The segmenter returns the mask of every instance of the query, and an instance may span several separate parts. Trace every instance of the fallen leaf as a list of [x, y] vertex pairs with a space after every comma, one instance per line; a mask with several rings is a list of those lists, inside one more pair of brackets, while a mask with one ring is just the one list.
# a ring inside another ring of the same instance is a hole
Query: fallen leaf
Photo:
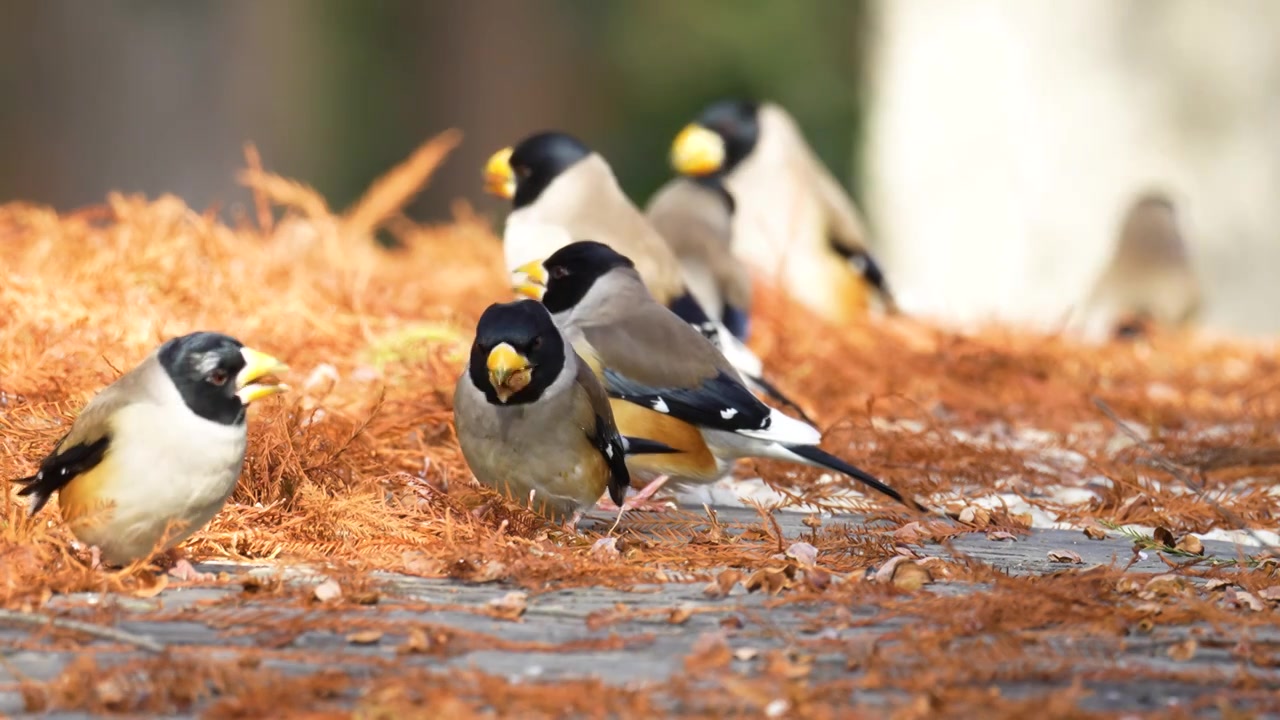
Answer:
[[412, 628], [409, 632], [405, 642], [396, 651], [401, 654], [420, 654], [428, 652], [431, 647], [431, 641], [427, 634], [420, 628]]
[[1174, 535], [1170, 530], [1162, 526], [1158, 526], [1154, 529], [1153, 536], [1153, 540], [1157, 543], [1169, 549], [1175, 548], [1176, 542]]
[[727, 666], [733, 658], [733, 654], [723, 633], [717, 632], [708, 632], [701, 635], [695, 640], [690, 653], [684, 659], [684, 667], [687, 672], [694, 673]]
[[812, 672], [813, 662], [812, 657], [797, 655], [781, 650], [774, 650], [766, 653], [763, 671], [766, 675], [787, 680], [796, 680], [806, 677]]
[[984, 527], [990, 524], [991, 514], [988, 509], [978, 506], [970, 506], [966, 507], [959, 513], [958, 520], [962, 523], [977, 527]]
[[1173, 596], [1183, 594], [1186, 588], [1186, 582], [1181, 578], [1171, 574], [1163, 574], [1151, 578], [1143, 587], [1143, 595], [1153, 597]]
[[703, 591], [704, 595], [713, 598], [722, 598], [728, 595], [732, 589], [742, 578], [742, 574], [739, 570], [728, 569], [719, 573], [714, 581], [706, 586]]
[[1265, 610], [1265, 604], [1256, 596], [1249, 592], [1232, 588], [1227, 588], [1224, 598], [1227, 603], [1241, 609], [1247, 609], [1256, 612], [1260, 612]]
[[1203, 555], [1205, 551], [1200, 539], [1193, 535], [1189, 534], [1178, 541], [1175, 545], [1175, 549], [1195, 555]]
[[765, 567], [757, 571], [742, 582], [747, 592], [753, 592], [762, 589], [768, 594], [776, 594], [791, 587], [792, 583], [787, 573], [788, 568]]
[[1048, 552], [1048, 559], [1053, 562], [1077, 564], [1083, 564], [1083, 560], [1080, 555], [1072, 551], [1066, 550], [1052, 550]]
[[594, 543], [590, 550], [590, 556], [602, 558], [616, 558], [620, 556], [620, 552], [617, 545], [618, 538], [614, 536], [610, 536], [601, 538]]
[[1156, 615], [1163, 612], [1163, 606], [1154, 602], [1144, 602], [1133, 607], [1136, 611], [1150, 615]]
[[352, 593], [349, 597], [350, 602], [355, 604], [368, 606], [377, 604], [380, 600], [380, 594], [376, 591], [366, 590]]
[[527, 593], [519, 591], [512, 591], [498, 598], [491, 599], [486, 605], [492, 615], [501, 619], [516, 620], [526, 611], [528, 597]]
[[1206, 582], [1205, 587], [1206, 591], [1213, 591], [1222, 589], [1234, 585], [1234, 582], [1226, 579], [1211, 579]]
[[402, 563], [401, 572], [410, 575], [421, 577], [442, 577], [447, 575], [447, 565], [439, 559], [429, 557], [419, 551], [405, 551], [402, 555]]
[[785, 552], [786, 557], [793, 559], [803, 568], [811, 567], [815, 565], [818, 552], [817, 548], [811, 544], [806, 542], [795, 542]]
[[1273, 602], [1280, 602], [1280, 586], [1272, 586], [1261, 590], [1256, 594], [1261, 599]]
[[321, 602], [325, 602], [339, 598], [343, 595], [340, 585], [334, 580], [330, 578], [319, 584], [313, 589], [314, 598]]
[[912, 521], [893, 531], [892, 536], [896, 542], [911, 544], [920, 544], [929, 536], [921, 522], [917, 521]]
[[131, 593], [134, 597], [146, 599], [154, 597], [160, 594], [168, 585], [168, 575], [167, 574], [157, 574], [154, 579], [150, 584], [143, 583]]
[[915, 591], [932, 581], [929, 571], [913, 560], [902, 556], [897, 556], [886, 561], [876, 573], [875, 578], [876, 582], [892, 584], [897, 589], [909, 592]]
[[1023, 528], [1029, 529], [1033, 526], [1034, 519], [1031, 513], [1018, 513], [1010, 516], [1010, 520], [1016, 525]]
[[808, 514], [802, 520], [802, 522], [805, 526], [815, 530], [821, 527], [822, 521], [817, 514]]
[[277, 590], [283, 585], [279, 575], [274, 574], [265, 576], [248, 574], [241, 581], [243, 594], [251, 594], [273, 592]]
[[364, 630], [347, 635], [346, 639], [350, 644], [365, 645], [376, 644], [383, 636], [383, 632], [376, 630]]
[[681, 606], [672, 609], [669, 614], [667, 620], [669, 624], [678, 625], [684, 624], [693, 614], [691, 609], [687, 606]]
[[824, 569], [816, 567], [811, 567], [804, 570], [804, 576], [805, 584], [809, 586], [812, 590], [821, 591], [829, 587], [832, 581], [832, 577], [830, 573]]
[[463, 581], [480, 584], [497, 581], [506, 578], [509, 569], [502, 563], [490, 560], [479, 564], [464, 558], [455, 562], [449, 572], [450, 576]]
[[1099, 526], [1095, 525], [1089, 525], [1084, 528], [1084, 533], [1090, 540], [1104, 540], [1108, 537], [1106, 530]]
[[756, 648], [740, 648], [734, 651], [734, 659], [741, 661], [748, 661], [752, 660], [758, 656], [759, 652]]
[[776, 698], [764, 707], [764, 715], [768, 718], [776, 718], [783, 717], [791, 707], [791, 702], [784, 698]]
[[722, 618], [718, 623], [720, 627], [729, 630], [741, 630], [745, 625], [742, 619], [736, 615], [729, 615]]
[[1195, 656], [1198, 646], [1197, 642], [1193, 637], [1170, 646], [1167, 652], [1168, 657], [1175, 661], [1182, 662], [1191, 660]]
[[990, 531], [986, 533], [986, 538], [990, 541], [1016, 541], [1016, 536], [1009, 532], [1001, 530], [996, 531]]

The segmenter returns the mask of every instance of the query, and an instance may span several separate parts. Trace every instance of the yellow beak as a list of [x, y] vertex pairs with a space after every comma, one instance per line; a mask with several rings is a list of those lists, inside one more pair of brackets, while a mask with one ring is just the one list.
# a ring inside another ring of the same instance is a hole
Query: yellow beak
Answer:
[[[272, 356], [248, 347], [242, 347], [241, 352], [246, 364], [236, 377], [236, 394], [246, 406], [257, 400], [289, 390], [287, 385], [273, 381], [268, 377], [287, 371], [287, 366]], [[257, 383], [264, 378], [268, 378], [267, 382]]]
[[500, 401], [504, 403], [515, 393], [527, 386], [531, 379], [532, 368], [527, 358], [519, 353], [509, 343], [501, 343], [493, 348], [486, 359], [490, 383], [493, 387]]
[[705, 127], [694, 123], [683, 128], [674, 140], [671, 151], [671, 163], [678, 173], [685, 175], [698, 176], [708, 175], [719, 170], [725, 161], [726, 150], [724, 142], [720, 135]]
[[514, 174], [509, 163], [513, 150], [510, 146], [495, 152], [489, 159], [484, 169], [485, 188], [486, 192], [501, 198], [509, 200], [513, 198], [516, 190], [516, 184]]
[[519, 267], [512, 273], [513, 283], [512, 287], [515, 292], [531, 299], [540, 301], [546, 292], [547, 273], [540, 260], [533, 260]]

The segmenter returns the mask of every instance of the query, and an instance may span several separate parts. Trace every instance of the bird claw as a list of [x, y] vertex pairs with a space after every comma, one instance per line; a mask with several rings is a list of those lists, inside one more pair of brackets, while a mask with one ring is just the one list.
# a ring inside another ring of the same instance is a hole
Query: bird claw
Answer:
[[580, 510], [575, 512], [562, 524], [561, 529], [566, 533], [573, 534], [577, 534], [577, 525], [583, 515]]
[[168, 574], [179, 580], [191, 582], [207, 582], [216, 579], [216, 576], [210, 573], [202, 573], [196, 570], [187, 559], [183, 558], [178, 560], [168, 571]]
[[93, 570], [97, 570], [102, 568], [101, 555], [101, 549], [95, 545], [89, 547], [90, 559], [90, 568]]

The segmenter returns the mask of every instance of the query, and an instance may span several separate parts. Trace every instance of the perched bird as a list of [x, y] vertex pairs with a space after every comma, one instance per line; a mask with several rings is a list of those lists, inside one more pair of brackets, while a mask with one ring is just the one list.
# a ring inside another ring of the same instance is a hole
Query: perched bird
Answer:
[[607, 395], [596, 376], [564, 340], [545, 307], [536, 302], [523, 300], [489, 306], [479, 320], [467, 367], [456, 382], [454, 406], [456, 432], [463, 455], [478, 480], [513, 499], [527, 502], [535, 511], [556, 521], [570, 515], [566, 527], [576, 525], [582, 510], [598, 501], [607, 489], [612, 500], [621, 506], [630, 478], [625, 459], [628, 453], [663, 453], [671, 450], [663, 444], [619, 435]]
[[[619, 426], [624, 433], [641, 435], [685, 451], [684, 438], [668, 438], [651, 419], [662, 418], [673, 425], [696, 430], [704, 446], [650, 463], [646, 457], [630, 461], [632, 471], [652, 479], [646, 493], [666, 475], [676, 484], [710, 483], [723, 475], [733, 460], [746, 457], [781, 459], [843, 473], [906, 505], [917, 506], [871, 475], [817, 448], [821, 433], [811, 425], [789, 417], [758, 400], [743, 383], [736, 369], [703, 337], [652, 298], [630, 260], [602, 243], [583, 241], [561, 248], [544, 261], [527, 263], [515, 273], [514, 286], [518, 293], [541, 299], [565, 337], [603, 379], [607, 393], [640, 409], [633, 418], [619, 414]], [[694, 461], [700, 450], [711, 456], [699, 464]], [[687, 461], [683, 467], [672, 467], [671, 458]]]
[[731, 242], [735, 201], [718, 176], [675, 177], [661, 187], [650, 200], [645, 212], [650, 223], [667, 241], [680, 263], [690, 290], [697, 302], [715, 319], [720, 321], [736, 337], [745, 342], [748, 335], [752, 292], [750, 272], [745, 264], [733, 254]]
[[[168, 340], [140, 364], [96, 395], [82, 410], [67, 433], [43, 461], [35, 475], [15, 481], [26, 486], [18, 494], [30, 497], [29, 514], [36, 514], [57, 490], [59, 507], [73, 534], [110, 565], [125, 565], [158, 550], [169, 550], [204, 526], [224, 505], [240, 477], [247, 444], [246, 409], [250, 403], [289, 389], [272, 378], [287, 369], [280, 361], [223, 334], [199, 332]], [[195, 571], [185, 559], [173, 571], [180, 576], [191, 577]]]
[[1113, 254], [1086, 301], [1082, 315], [1085, 335], [1094, 337], [1142, 335], [1150, 325], [1177, 327], [1186, 325], [1193, 321], [1201, 306], [1201, 289], [1187, 248], [1182, 236], [1172, 200], [1165, 193], [1152, 191], [1140, 194], [1132, 203], [1122, 222]]
[[732, 239], [734, 253], [757, 270], [775, 279], [788, 294], [816, 313], [836, 322], [848, 321], [864, 311], [868, 304], [868, 285], [878, 295], [887, 313], [898, 313], [897, 303], [882, 271], [868, 250], [865, 224], [852, 200], [809, 146], [794, 119], [779, 105], [735, 99], [718, 101], [706, 106], [696, 120], [678, 132], [670, 153], [677, 172], [690, 177], [719, 177], [737, 202]]
[[652, 296], [705, 335], [728, 357], [753, 387], [787, 405], [795, 405], [762, 377], [763, 366], [759, 358], [704, 310], [689, 291], [679, 263], [671, 248], [626, 195], [604, 158], [573, 137], [562, 132], [542, 132], [530, 136], [513, 147], [497, 151], [485, 165], [485, 187], [491, 193], [513, 202], [503, 230], [504, 252], [508, 271], [530, 261], [544, 258], [577, 239], [594, 238], [632, 259]]

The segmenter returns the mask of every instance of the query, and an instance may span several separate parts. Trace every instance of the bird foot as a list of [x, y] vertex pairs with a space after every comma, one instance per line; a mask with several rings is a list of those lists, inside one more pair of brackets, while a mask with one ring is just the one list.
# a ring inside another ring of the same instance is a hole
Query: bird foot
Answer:
[[168, 570], [168, 574], [179, 580], [190, 582], [207, 582], [215, 580], [216, 576], [210, 573], [202, 573], [196, 570], [192, 564], [186, 559], [180, 559]]
[[583, 515], [580, 510], [574, 512], [561, 526], [562, 531], [569, 534], [577, 534], [577, 525]]
[[625, 500], [622, 506], [617, 508], [618, 513], [614, 523], [610, 529], [610, 535], [616, 529], [625, 513], [629, 510], [661, 512], [675, 507], [674, 499], [669, 497], [656, 499], [652, 497], [666, 484], [670, 477], [666, 475], [662, 475], [653, 480], [632, 497]]
[[93, 570], [97, 570], [102, 568], [101, 555], [101, 549], [95, 545], [89, 547], [90, 559], [90, 568]]

